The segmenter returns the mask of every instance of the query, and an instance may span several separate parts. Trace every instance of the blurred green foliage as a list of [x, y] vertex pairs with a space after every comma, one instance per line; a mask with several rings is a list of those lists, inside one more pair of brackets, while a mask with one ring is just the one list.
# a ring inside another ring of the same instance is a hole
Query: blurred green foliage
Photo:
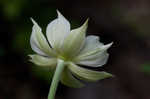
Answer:
[[147, 74], [150, 74], [150, 63], [147, 63], [142, 65], [142, 70], [141, 68], [142, 72], [143, 72]]
[[4, 56], [5, 54], [5, 49], [4, 51], [3, 47], [0, 46], [0, 56]]
[[2, 8], [4, 16], [8, 17], [7, 18], [12, 20], [13, 19], [16, 17], [19, 17], [23, 9], [27, 3], [27, 0], [0, 0], [0, 5]]

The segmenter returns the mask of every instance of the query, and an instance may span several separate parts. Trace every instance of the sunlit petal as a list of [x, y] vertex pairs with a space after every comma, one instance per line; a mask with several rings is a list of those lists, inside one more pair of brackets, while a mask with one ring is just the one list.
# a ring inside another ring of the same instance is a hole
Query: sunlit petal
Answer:
[[112, 44], [112, 43], [105, 45], [99, 42], [99, 38], [96, 36], [88, 36], [86, 39], [85, 45], [84, 47], [79, 54], [75, 59], [76, 63], [79, 64], [85, 65], [87, 66], [98, 67], [104, 65], [107, 61], [109, 54], [108, 55], [107, 50]]
[[41, 29], [37, 23], [31, 18], [32, 21], [34, 25], [33, 24], [32, 32], [30, 40], [31, 48], [37, 53], [44, 56], [54, 56], [55, 54], [50, 47], [47, 41], [42, 33]]
[[50, 23], [48, 25], [46, 31], [46, 33], [48, 40], [53, 48], [58, 51], [59, 50], [61, 45], [63, 41], [67, 34], [68, 35], [70, 32], [70, 24], [65, 18], [59, 11], [57, 11], [58, 17], [59, 18], [57, 18]]
[[63, 54], [68, 55], [70, 57], [71, 57], [77, 54], [81, 49], [85, 41], [85, 37], [88, 24], [88, 20], [86, 20], [86, 22], [80, 27], [71, 31], [71, 33], [65, 38], [63, 43], [62, 50]]
[[109, 54], [105, 52], [103, 53], [97, 53], [97, 55], [89, 56], [88, 58], [84, 58], [84, 59], [79, 61], [78, 64], [79, 64], [92, 67], [98, 67], [102, 66], [107, 62], [109, 55]]

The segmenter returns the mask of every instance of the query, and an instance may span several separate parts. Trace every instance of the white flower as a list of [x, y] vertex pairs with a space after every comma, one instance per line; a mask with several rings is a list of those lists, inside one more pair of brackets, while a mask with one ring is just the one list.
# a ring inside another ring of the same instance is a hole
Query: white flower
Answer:
[[47, 66], [53, 68], [55, 68], [57, 64], [57, 60], [60, 59], [65, 61], [65, 68], [63, 72], [62, 71], [61, 82], [64, 84], [71, 87], [81, 87], [84, 85], [79, 80], [74, 77], [76, 77], [82, 80], [89, 81], [95, 81], [109, 77], [113, 76], [112, 75], [103, 71], [100, 72], [87, 69], [80, 66], [81, 65], [83, 65], [91, 67], [99, 67], [105, 64], [107, 61], [109, 54], [108, 55], [107, 50], [112, 44], [112, 43], [105, 45], [104, 44], [99, 42], [99, 38], [100, 37], [91, 35], [86, 37], [86, 32], [88, 25], [88, 20], [80, 27], [76, 29], [70, 30], [70, 24], [64, 16], [58, 11], [57, 10], [58, 17], [50, 23], [49, 23], [47, 27], [46, 32], [47, 39], [45, 38], [39, 25], [32, 19], [31, 19], [34, 25], [33, 24], [31, 39], [30, 38], [31, 47], [37, 54], [32, 55], [28, 55], [31, 57], [31, 61], [37, 65], [42, 66]]

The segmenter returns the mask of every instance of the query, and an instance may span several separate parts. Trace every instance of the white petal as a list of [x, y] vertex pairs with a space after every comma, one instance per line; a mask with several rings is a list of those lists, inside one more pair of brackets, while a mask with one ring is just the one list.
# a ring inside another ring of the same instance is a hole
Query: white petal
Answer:
[[103, 53], [96, 53], [99, 55], [94, 55], [90, 57], [84, 58], [84, 59], [79, 61], [78, 64], [89, 66], [94, 67], [99, 67], [105, 64], [106, 64], [107, 60], [108, 60], [109, 54], [105, 52]]
[[57, 63], [57, 59], [55, 58], [51, 58], [45, 57], [38, 55], [34, 54], [36, 55], [28, 55], [31, 57], [30, 61], [39, 66], [44, 66], [55, 67]]
[[72, 57], [78, 53], [81, 49], [82, 48], [85, 41], [85, 37], [88, 24], [88, 18], [85, 23], [80, 27], [71, 31], [71, 32], [64, 40], [62, 48], [62, 53], [66, 55], [64, 56], [68, 56], [69, 58]]
[[56, 50], [60, 49], [60, 47], [66, 35], [68, 35], [70, 32], [70, 24], [65, 18], [59, 11], [57, 11], [58, 17], [59, 18], [57, 18], [50, 23], [48, 25], [46, 31], [46, 33], [48, 40], [53, 48]]
[[97, 67], [104, 65], [107, 61], [109, 54], [108, 56], [107, 50], [112, 44], [112, 43], [105, 45], [99, 42], [99, 37], [97, 36], [88, 36], [86, 39], [85, 45], [84, 47], [76, 58], [75, 60], [77, 64], [80, 64], [88, 66]]
[[32, 32], [30, 40], [30, 42], [32, 50], [33, 50], [37, 53], [44, 56], [54, 56], [55, 53], [53, 52], [49, 45], [47, 41], [42, 33], [41, 29], [37, 23], [31, 18], [32, 21], [34, 25], [33, 24]]
[[80, 88], [84, 86], [84, 84], [74, 77], [71, 73], [68, 68], [65, 68], [62, 74], [61, 78], [61, 82], [65, 85], [69, 87], [78, 88]]
[[92, 36], [87, 36], [84, 48], [83, 47], [83, 51], [82, 49], [80, 53], [81, 54], [91, 51], [90, 50], [96, 49], [98, 47], [103, 45], [104, 44], [99, 42], [99, 37], [98, 36], [90, 35]]
[[70, 63], [68, 67], [73, 74], [77, 77], [79, 77], [79, 79], [91, 82], [97, 81], [105, 78], [112, 77], [112, 75], [108, 73], [102, 71], [102, 72], [95, 71], [84, 68], [83, 68], [72, 63]]

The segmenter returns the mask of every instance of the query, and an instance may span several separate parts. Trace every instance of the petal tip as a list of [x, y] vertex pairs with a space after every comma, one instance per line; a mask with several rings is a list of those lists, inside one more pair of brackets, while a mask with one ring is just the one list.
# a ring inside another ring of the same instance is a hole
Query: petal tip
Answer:
[[33, 24], [36, 24], [35, 20], [31, 17], [30, 16], [30, 20], [31, 20]]
[[27, 55], [31, 58], [33, 58], [33, 55]]
[[33, 60], [32, 59], [28, 59], [30, 60], [28, 61], [33, 63]]
[[64, 17], [58, 9], [56, 11], [59, 19], [59, 17]]
[[90, 18], [87, 18], [85, 22], [86, 23], [88, 23]]
[[83, 25], [84, 26], [88, 26], [89, 18], [87, 18]]
[[110, 47], [112, 46], [114, 42], [111, 42], [111, 43], [107, 45]]
[[104, 47], [106, 50], [112, 46], [113, 42], [110, 43], [105, 45], [104, 46]]
[[60, 14], [60, 11], [58, 9], [56, 10], [57, 14]]
[[109, 43], [112, 45], [114, 42]]
[[106, 78], [109, 78], [114, 77], [116, 76], [110, 73], [105, 72], [106, 76]]

